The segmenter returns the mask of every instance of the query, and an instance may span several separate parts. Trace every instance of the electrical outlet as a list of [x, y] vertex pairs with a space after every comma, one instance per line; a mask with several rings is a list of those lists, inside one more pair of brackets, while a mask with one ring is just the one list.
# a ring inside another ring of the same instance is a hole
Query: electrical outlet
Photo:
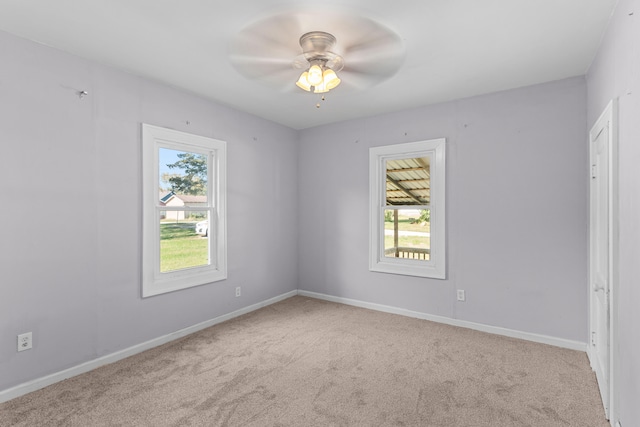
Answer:
[[465, 295], [465, 291], [463, 290], [457, 290], [457, 301], [463, 302], [466, 300]]
[[17, 350], [18, 352], [30, 349], [32, 348], [32, 332], [26, 332], [28, 333], [24, 333], [17, 336]]
[[236, 297], [240, 297], [241, 295], [241, 286], [240, 288], [239, 286], [235, 288], [235, 295]]

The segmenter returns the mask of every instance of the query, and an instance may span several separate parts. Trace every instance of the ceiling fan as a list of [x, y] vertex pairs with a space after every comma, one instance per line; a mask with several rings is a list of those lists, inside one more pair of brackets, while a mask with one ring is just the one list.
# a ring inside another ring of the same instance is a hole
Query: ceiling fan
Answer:
[[340, 86], [340, 91], [368, 89], [394, 75], [404, 60], [404, 47], [401, 38], [390, 29], [374, 20], [343, 12], [339, 13], [311, 13], [296, 12], [276, 14], [257, 21], [242, 29], [230, 45], [229, 57], [232, 64], [240, 74], [252, 80], [278, 88], [286, 92], [298, 92], [325, 93]]

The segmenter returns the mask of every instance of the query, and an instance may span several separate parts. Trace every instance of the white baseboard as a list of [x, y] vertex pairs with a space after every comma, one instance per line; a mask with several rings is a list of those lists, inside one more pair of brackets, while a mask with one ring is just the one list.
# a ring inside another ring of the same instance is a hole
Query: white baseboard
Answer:
[[221, 316], [194, 325], [160, 337], [133, 346], [98, 358], [64, 370], [33, 380], [27, 382], [5, 390], [0, 391], [0, 403], [8, 401], [15, 398], [40, 389], [58, 382], [92, 370], [142, 352], [201, 330], [225, 321], [248, 313], [291, 297], [297, 295], [298, 291], [294, 290]]
[[525, 332], [487, 325], [461, 320], [403, 309], [395, 307], [334, 296], [302, 290], [298, 290], [298, 295], [364, 308], [426, 320], [480, 331], [540, 343], [546, 344], [558, 347], [587, 352], [587, 344], [583, 342], [569, 340], [543, 335]]

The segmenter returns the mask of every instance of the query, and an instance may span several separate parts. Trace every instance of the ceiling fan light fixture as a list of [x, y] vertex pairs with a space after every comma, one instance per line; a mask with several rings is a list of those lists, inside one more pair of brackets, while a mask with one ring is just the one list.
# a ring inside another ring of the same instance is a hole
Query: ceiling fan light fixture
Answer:
[[343, 58], [330, 50], [336, 43], [335, 37], [328, 33], [320, 31], [305, 33], [300, 39], [300, 45], [303, 51], [301, 62], [296, 62], [294, 66], [301, 67], [296, 65], [307, 62], [310, 67], [301, 74], [296, 85], [306, 91], [317, 93], [325, 93], [338, 86], [341, 81], [337, 76], [336, 71], [341, 71], [344, 65]]
[[331, 90], [338, 86], [341, 82], [336, 73], [331, 69], [326, 69], [323, 74], [323, 83], [326, 88], [327, 91]]
[[334, 70], [315, 64], [302, 73], [296, 83], [297, 86], [308, 92], [312, 91], [315, 93], [325, 93], [338, 86], [341, 82]]
[[306, 91], [310, 91], [311, 90], [311, 86], [308, 80], [308, 72], [304, 71], [300, 76], [299, 80], [296, 83], [297, 86]]

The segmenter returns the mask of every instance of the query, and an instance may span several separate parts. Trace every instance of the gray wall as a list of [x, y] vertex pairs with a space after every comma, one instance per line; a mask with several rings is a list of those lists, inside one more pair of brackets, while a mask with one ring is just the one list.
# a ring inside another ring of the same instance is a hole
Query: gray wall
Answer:
[[618, 373], [614, 379], [619, 387], [619, 417], [623, 427], [640, 425], [640, 311], [640, 204], [640, 114], [640, 0], [620, 0], [598, 54], [587, 75], [588, 93], [588, 127], [592, 126], [611, 99], [618, 98], [619, 114], [619, 307], [618, 315], [619, 329], [618, 339], [619, 347]]
[[[301, 131], [299, 154], [299, 267], [300, 289], [522, 331], [584, 342], [587, 338], [587, 203], [586, 84], [583, 77], [565, 80], [412, 110]], [[368, 272], [368, 147], [447, 137], [447, 192], [448, 279], [440, 280]], [[467, 302], [456, 302], [455, 289], [465, 289]]]
[[[88, 361], [296, 289], [297, 171], [297, 131], [207, 101], [190, 94], [105, 67], [0, 32], [0, 123], [2, 200], [0, 214], [0, 390]], [[228, 280], [146, 299], [140, 298], [141, 226], [141, 121], [223, 140], [228, 142]], [[16, 353], [16, 334], [33, 331], [34, 350]], [[234, 298], [234, 286], [242, 286], [242, 298]], [[82, 100], [75, 93], [84, 89], [90, 94]]]

